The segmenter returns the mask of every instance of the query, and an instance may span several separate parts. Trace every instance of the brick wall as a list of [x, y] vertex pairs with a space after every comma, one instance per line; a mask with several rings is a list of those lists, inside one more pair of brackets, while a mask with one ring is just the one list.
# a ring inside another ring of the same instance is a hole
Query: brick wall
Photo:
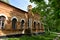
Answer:
[[[17, 33], [20, 34], [24, 31], [25, 31], [25, 29], [29, 29], [28, 28], [28, 16], [31, 16], [29, 18], [32, 18], [32, 24], [31, 31], [32, 33], [37, 32], [40, 32], [40, 30], [38, 31], [37, 25], [38, 26], [37, 24], [36, 29], [37, 30], [33, 30], [33, 25], [35, 20], [38, 24], [38, 21], [40, 21], [40, 16], [38, 14], [34, 14], [34, 17], [31, 13], [30, 15], [29, 12], [26, 12], [18, 9], [10, 5], [0, 2], [0, 14], [4, 14], [7, 18], [5, 19], [7, 19], [5, 23], [5, 27], [3, 31], [3, 33], [1, 29], [0, 32], [1, 34], [0, 35], [3, 35], [14, 33], [13, 34], [15, 33], [16, 35]], [[17, 19], [17, 25], [16, 30], [13, 30], [12, 27], [12, 21], [13, 17], [16, 17]], [[24, 20], [24, 28], [23, 27], [24, 30], [23, 30], [20, 28], [21, 22], [21, 20]]]

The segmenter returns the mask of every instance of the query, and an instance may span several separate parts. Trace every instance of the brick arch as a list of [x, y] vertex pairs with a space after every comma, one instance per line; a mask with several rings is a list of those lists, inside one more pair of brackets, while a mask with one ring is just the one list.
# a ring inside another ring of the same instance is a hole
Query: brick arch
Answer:
[[[24, 21], [25, 24], [25, 19], [23, 17], [20, 21], [20, 22]], [[26, 33], [25, 32], [24, 28], [22, 31], [22, 34]], [[20, 26], [21, 26], [21, 25], [20, 24]]]
[[34, 20], [33, 23], [33, 28], [36, 29], [37, 24], [37, 20]]
[[0, 14], [0, 16], [4, 16], [6, 19], [7, 21], [8, 19], [8, 17], [4, 14]]
[[14, 18], [18, 21], [18, 18], [15, 16], [11, 18], [11, 22]]
[[23, 19], [25, 23], [25, 19], [23, 17], [20, 21], [20, 23]]

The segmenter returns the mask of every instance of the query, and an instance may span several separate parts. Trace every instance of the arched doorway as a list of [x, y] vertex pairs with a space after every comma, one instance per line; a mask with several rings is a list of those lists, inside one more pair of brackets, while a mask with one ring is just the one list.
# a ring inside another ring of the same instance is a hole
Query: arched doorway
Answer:
[[18, 19], [14, 18], [12, 20], [12, 28], [15, 29], [16, 29], [17, 25], [17, 20]]
[[5, 24], [5, 20], [6, 20], [5, 16], [0, 16], [0, 29], [4, 29]]

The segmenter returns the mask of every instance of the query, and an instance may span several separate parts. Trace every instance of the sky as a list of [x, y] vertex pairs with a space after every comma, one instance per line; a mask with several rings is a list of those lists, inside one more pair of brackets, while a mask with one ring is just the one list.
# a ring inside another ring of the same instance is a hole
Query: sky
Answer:
[[31, 4], [34, 8], [35, 6], [35, 4], [34, 3], [30, 3], [29, 0], [9, 0], [9, 3], [14, 6], [23, 10], [27, 11], [27, 6]]
[[[9, 0], [9, 3], [12, 5], [25, 11], [27, 11], [27, 7], [28, 5], [32, 5], [33, 7], [37, 6], [33, 3], [29, 2], [29, 0]], [[45, 0], [46, 4], [48, 4], [48, 0]]]

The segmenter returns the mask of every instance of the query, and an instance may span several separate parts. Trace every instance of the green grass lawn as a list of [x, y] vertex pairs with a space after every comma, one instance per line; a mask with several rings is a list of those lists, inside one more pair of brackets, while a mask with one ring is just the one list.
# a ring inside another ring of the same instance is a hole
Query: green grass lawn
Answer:
[[50, 32], [45, 32], [45, 34], [40, 35], [42, 34], [38, 35], [31, 35], [33, 36], [24, 35], [18, 38], [8, 38], [8, 40], [52, 40], [56, 37], [58, 36], [54, 33]]
[[56, 37], [56, 35], [54, 34], [50, 34], [46, 35], [37, 35], [29, 36], [25, 35], [18, 38], [8, 38], [8, 40], [54, 40], [52, 39]]

